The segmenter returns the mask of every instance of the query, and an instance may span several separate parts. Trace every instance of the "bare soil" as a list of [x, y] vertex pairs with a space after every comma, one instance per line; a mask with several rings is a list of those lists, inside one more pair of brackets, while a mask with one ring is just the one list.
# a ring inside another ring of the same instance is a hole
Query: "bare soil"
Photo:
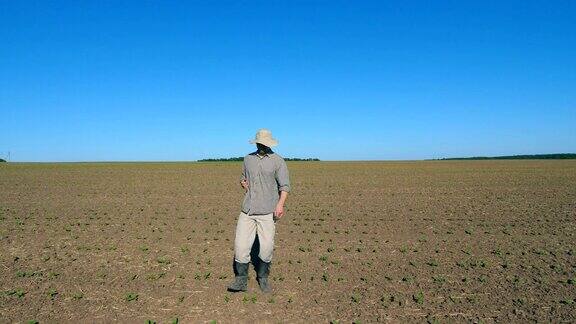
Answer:
[[252, 271], [248, 293], [227, 293], [226, 286], [231, 282], [234, 232], [243, 193], [238, 182], [241, 163], [1, 164], [0, 171], [0, 318], [2, 322], [24, 322], [123, 321], [143, 323], [149, 320], [164, 323], [253, 321], [274, 322], [384, 321], [399, 322], [475, 322], [576, 321], [576, 161], [526, 161], [339, 162], [288, 162], [293, 188], [287, 202], [287, 215], [277, 223], [277, 237], [271, 276], [274, 294], [260, 294]]

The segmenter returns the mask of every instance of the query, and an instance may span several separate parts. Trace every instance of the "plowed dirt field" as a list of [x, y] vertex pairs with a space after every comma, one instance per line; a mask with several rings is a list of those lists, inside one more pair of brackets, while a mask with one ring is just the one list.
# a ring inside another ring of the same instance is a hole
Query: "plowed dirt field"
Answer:
[[2, 322], [70, 322], [75, 321], [106, 322], [116, 320], [141, 323], [151, 320], [159, 323], [260, 321], [272, 322], [387, 321], [395, 322], [512, 321], [576, 321], [576, 161], [527, 161], [334, 162], [288, 162], [292, 187], [287, 204], [287, 215], [277, 223], [277, 235], [271, 276], [274, 293], [268, 296], [259, 292], [252, 269], [248, 293], [231, 294], [225, 290], [231, 279], [234, 232], [243, 192], [238, 183], [241, 163], [103, 163], [81, 164], [0, 164], [0, 318]]

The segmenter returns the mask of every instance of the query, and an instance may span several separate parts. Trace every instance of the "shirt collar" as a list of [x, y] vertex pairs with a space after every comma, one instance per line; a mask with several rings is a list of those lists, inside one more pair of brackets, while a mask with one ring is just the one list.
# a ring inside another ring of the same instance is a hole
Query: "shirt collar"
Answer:
[[262, 156], [261, 157], [258, 153], [258, 151], [256, 151], [252, 154], [260, 158], [261, 159], [265, 157], [271, 157], [269, 156], [275, 153], [272, 151], [266, 153]]

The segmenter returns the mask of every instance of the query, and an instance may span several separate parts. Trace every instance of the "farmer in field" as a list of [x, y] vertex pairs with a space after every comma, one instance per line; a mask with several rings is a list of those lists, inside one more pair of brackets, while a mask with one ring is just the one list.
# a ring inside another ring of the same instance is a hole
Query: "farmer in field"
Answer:
[[[275, 230], [275, 222], [284, 216], [284, 205], [290, 190], [289, 175], [286, 163], [282, 157], [270, 149], [279, 143], [272, 136], [271, 132], [266, 129], [260, 129], [251, 143], [257, 145], [257, 151], [244, 156], [243, 171], [239, 182], [245, 191], [241, 212], [238, 218], [234, 247], [234, 265], [235, 279], [227, 290], [235, 292], [247, 290], [248, 270], [251, 261], [255, 267], [257, 274], [257, 280], [261, 290], [265, 292], [272, 292], [268, 279], [273, 254]], [[258, 260], [251, 260], [251, 251], [256, 235], [258, 236], [260, 246]]]

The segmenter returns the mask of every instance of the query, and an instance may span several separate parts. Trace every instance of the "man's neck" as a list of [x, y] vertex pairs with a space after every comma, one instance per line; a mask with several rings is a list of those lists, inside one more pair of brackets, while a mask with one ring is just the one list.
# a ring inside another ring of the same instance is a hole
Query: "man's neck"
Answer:
[[262, 150], [257, 150], [256, 153], [258, 156], [263, 157], [272, 153], [273, 153], [272, 150], [266, 150], [260, 151]]

